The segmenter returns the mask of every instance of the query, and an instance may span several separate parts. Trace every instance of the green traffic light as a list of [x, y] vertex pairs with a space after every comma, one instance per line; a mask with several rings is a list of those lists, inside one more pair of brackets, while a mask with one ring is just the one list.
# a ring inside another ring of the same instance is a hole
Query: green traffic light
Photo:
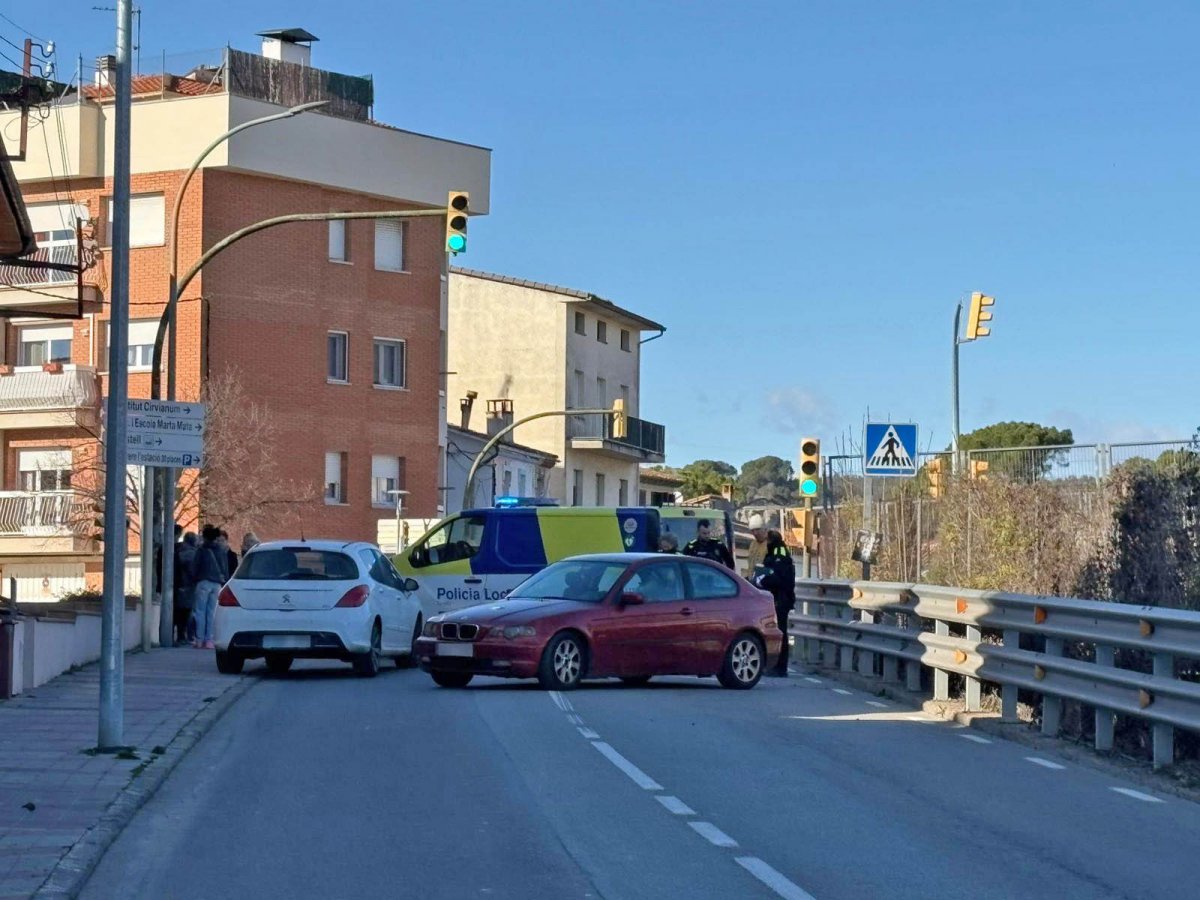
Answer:
[[447, 241], [447, 247], [450, 252], [455, 253], [460, 253], [465, 251], [466, 245], [466, 240], [464, 235], [458, 234], [452, 234]]
[[804, 479], [800, 485], [800, 491], [803, 496], [815, 496], [818, 491], [818, 483], [813, 479]]

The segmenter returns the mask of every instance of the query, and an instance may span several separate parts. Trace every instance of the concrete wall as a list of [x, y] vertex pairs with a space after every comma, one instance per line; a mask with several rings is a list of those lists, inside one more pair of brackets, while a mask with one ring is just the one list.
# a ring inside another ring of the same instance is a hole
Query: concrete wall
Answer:
[[[43, 120], [33, 111], [28, 118], [27, 160], [11, 164], [18, 181], [50, 179], [99, 177], [103, 172], [103, 113], [94, 103], [55, 106], [51, 116]], [[20, 113], [15, 111], [0, 111], [0, 131], [3, 135], [7, 152], [13, 155], [19, 153]], [[66, 172], [60, 147], [60, 139], [66, 148]], [[49, 156], [46, 151], [47, 143], [52, 150]]]

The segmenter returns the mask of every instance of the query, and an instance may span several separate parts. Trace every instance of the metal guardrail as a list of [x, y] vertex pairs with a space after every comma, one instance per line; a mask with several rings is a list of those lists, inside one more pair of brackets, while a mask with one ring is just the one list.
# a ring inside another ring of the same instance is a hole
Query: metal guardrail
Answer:
[[[902, 665], [908, 690], [922, 690], [922, 667], [932, 669], [934, 700], [949, 700], [949, 674], [964, 676], [966, 710], [981, 710], [982, 681], [1001, 686], [1002, 719], [1016, 722], [1018, 690], [1034, 691], [1042, 696], [1042, 732], [1058, 735], [1064, 700], [1075, 700], [1095, 707], [1095, 746], [1100, 752], [1113, 749], [1115, 714], [1133, 716], [1151, 722], [1154, 766], [1173, 763], [1175, 727], [1200, 732], [1200, 683], [1177, 677], [1176, 659], [1200, 660], [1200, 613], [1065, 598], [1043, 597], [915, 584], [797, 580], [797, 608], [789, 620], [808, 663], [833, 665], [887, 682], [898, 682]], [[1115, 666], [1115, 652], [1118, 647], [1145, 652], [1153, 662], [1151, 674]], [[1066, 643], [1080, 644], [1092, 659], [1066, 658]], [[1022, 647], [1023, 635], [1031, 635], [1044, 644], [1041, 651]]]

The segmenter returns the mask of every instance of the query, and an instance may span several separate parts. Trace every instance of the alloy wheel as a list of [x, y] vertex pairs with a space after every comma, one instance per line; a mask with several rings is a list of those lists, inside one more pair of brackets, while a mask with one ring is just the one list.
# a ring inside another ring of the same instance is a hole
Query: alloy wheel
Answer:
[[748, 637], [739, 639], [733, 649], [731, 662], [734, 676], [742, 683], [749, 683], [755, 680], [762, 667], [762, 657], [757, 643]]
[[571, 638], [566, 638], [559, 643], [555, 650], [553, 664], [555, 674], [560, 682], [566, 685], [574, 684], [579, 678], [582, 670], [582, 652], [577, 642]]

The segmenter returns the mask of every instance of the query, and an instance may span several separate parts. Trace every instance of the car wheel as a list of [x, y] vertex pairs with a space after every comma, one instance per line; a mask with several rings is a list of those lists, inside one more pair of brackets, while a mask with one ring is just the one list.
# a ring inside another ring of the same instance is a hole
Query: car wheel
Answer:
[[241, 673], [243, 669], [245, 660], [240, 654], [224, 651], [217, 650], [215, 653], [216, 663], [218, 670], [221, 674], [236, 675]]
[[431, 674], [433, 680], [438, 686], [448, 688], [462, 688], [467, 686], [473, 678], [473, 673], [451, 672], [445, 672], [433, 671]]
[[571, 690], [578, 686], [585, 674], [587, 659], [586, 646], [581, 636], [573, 632], [564, 632], [555, 636], [546, 647], [539, 665], [538, 681], [545, 690]]
[[367, 652], [358, 656], [353, 663], [354, 670], [360, 677], [375, 677], [379, 673], [382, 660], [382, 649], [381, 644], [382, 640], [380, 623], [376, 622], [372, 627], [371, 638], [371, 649]]
[[416, 648], [417, 642], [423, 628], [423, 617], [419, 614], [413, 629], [410, 651], [409, 655], [403, 655], [395, 657], [395, 665], [399, 668], [413, 668], [417, 666], [417, 652]]
[[283, 675], [289, 671], [294, 661], [294, 657], [274, 655], [266, 657], [266, 666], [269, 672], [274, 675]]
[[746, 690], [754, 687], [762, 677], [764, 670], [765, 650], [762, 642], [755, 634], [743, 633], [737, 636], [726, 651], [723, 667], [717, 678], [725, 688]]
[[632, 686], [643, 686], [649, 683], [652, 676], [645, 675], [643, 676], [630, 676], [622, 677], [621, 680], [625, 685]]

